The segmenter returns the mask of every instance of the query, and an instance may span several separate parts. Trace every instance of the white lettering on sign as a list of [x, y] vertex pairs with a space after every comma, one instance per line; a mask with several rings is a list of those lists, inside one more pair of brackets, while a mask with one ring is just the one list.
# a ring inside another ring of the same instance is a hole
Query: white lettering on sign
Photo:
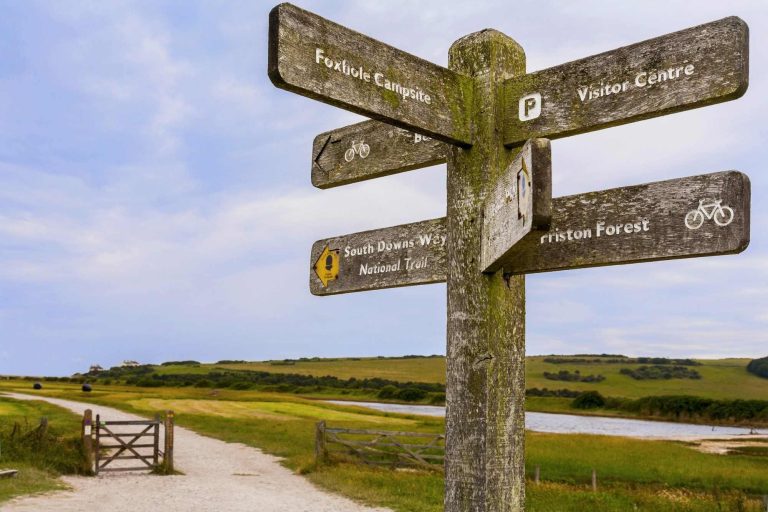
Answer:
[[360, 266], [359, 275], [372, 275], [385, 273], [398, 272], [402, 270], [408, 271], [426, 268], [429, 266], [429, 256], [421, 256], [423, 257], [413, 258], [409, 257], [399, 258], [396, 262], [371, 264], [367, 263], [361, 263]]
[[373, 254], [376, 253], [384, 253], [402, 250], [412, 249], [418, 247], [441, 247], [445, 246], [447, 239], [447, 235], [434, 235], [430, 233], [417, 234], [416, 238], [407, 238], [396, 240], [381, 240], [374, 242], [370, 242], [360, 247], [344, 246], [343, 253], [343, 257], [353, 257]]
[[604, 221], [598, 221], [594, 228], [573, 229], [561, 230], [557, 228], [540, 237], [540, 244], [555, 243], [580, 240], [610, 236], [629, 235], [650, 231], [650, 222], [647, 218], [634, 222], [618, 223], [614, 222], [608, 223]]
[[542, 106], [542, 99], [540, 93], [533, 93], [522, 97], [519, 101], [519, 121], [526, 121], [538, 118], [541, 114]]
[[582, 104], [602, 98], [623, 93], [635, 89], [643, 89], [647, 90], [662, 83], [679, 79], [683, 77], [695, 75], [695, 65], [690, 63], [684, 65], [658, 70], [659, 69], [636, 72], [632, 80], [627, 79], [623, 80], [601, 80], [599, 84], [582, 85], [577, 88], [576, 92]]
[[393, 92], [399, 95], [404, 99], [415, 100], [430, 105], [432, 101], [432, 97], [418, 86], [410, 87], [391, 80], [383, 72], [372, 70], [366, 70], [361, 66], [356, 66], [351, 64], [344, 59], [340, 60], [327, 56], [324, 49], [316, 48], [315, 53], [315, 63], [318, 65], [323, 65], [327, 68], [367, 83], [372, 83], [377, 86]]

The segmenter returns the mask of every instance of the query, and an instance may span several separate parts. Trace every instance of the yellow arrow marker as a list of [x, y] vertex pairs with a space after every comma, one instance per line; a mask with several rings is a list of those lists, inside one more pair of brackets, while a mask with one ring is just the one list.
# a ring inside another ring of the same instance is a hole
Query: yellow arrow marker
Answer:
[[314, 265], [314, 269], [316, 274], [321, 281], [324, 287], [327, 287], [329, 281], [335, 280], [339, 273], [339, 250], [330, 250], [327, 245]]

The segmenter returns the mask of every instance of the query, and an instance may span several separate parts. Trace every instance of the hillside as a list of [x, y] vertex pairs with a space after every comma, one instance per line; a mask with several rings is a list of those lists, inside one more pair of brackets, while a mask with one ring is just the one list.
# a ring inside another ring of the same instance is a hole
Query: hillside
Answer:
[[[578, 391], [595, 390], [606, 396], [633, 398], [654, 395], [682, 394], [719, 399], [768, 399], [768, 381], [745, 371], [750, 359], [730, 359], [696, 360], [701, 365], [690, 367], [701, 375], [699, 379], [637, 380], [620, 372], [623, 368], [634, 369], [649, 365], [625, 361], [619, 361], [614, 357], [587, 357], [601, 362], [576, 362], [584, 357], [565, 357], [569, 362], [558, 364], [544, 361], [550, 356], [533, 356], [527, 358], [526, 377], [526, 386], [530, 388], [569, 389]], [[219, 371], [259, 371], [272, 373], [323, 376], [329, 375], [344, 379], [365, 379], [378, 378], [403, 382], [445, 383], [445, 358], [440, 356], [426, 357], [384, 358], [347, 358], [202, 364], [198, 365], [167, 365], [154, 367], [159, 374], [203, 374]], [[544, 373], [573, 372], [578, 370], [582, 376], [601, 375], [606, 378], [600, 382], [580, 382], [551, 380], [544, 377]]]

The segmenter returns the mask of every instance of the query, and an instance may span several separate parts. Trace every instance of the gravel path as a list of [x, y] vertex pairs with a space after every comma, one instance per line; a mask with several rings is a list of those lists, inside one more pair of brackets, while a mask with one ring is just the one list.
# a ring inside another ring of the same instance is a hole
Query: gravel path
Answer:
[[[145, 512], [159, 510], [193, 512], [348, 512], [388, 512], [387, 509], [365, 507], [347, 499], [326, 493], [279, 464], [279, 459], [263, 453], [259, 450], [239, 443], [228, 443], [200, 435], [183, 428], [175, 427], [175, 467], [185, 475], [164, 476], [130, 473], [105, 474], [98, 477], [63, 477], [72, 490], [16, 499], [0, 506], [1, 512], [81, 512], [85, 510], [107, 510], [111, 512]], [[87, 408], [111, 420], [127, 420], [144, 419], [110, 408], [53, 398], [7, 393], [10, 398], [29, 400], [44, 400], [80, 414]]]

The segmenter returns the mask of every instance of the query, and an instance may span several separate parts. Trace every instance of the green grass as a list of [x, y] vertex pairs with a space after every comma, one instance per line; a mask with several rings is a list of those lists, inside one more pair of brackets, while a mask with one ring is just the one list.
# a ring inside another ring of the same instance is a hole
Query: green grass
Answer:
[[[0, 479], [0, 503], [16, 496], [64, 488], [65, 486], [56, 478], [63, 473], [75, 473], [83, 471], [83, 461], [79, 440], [81, 419], [76, 415], [62, 408], [40, 401], [20, 401], [0, 396], [0, 469], [18, 469], [17, 477]], [[39, 424], [41, 417], [47, 417], [49, 426], [46, 435], [39, 437], [32, 434]], [[15, 424], [22, 433], [11, 436]]]
[[[134, 388], [123, 386], [102, 386], [90, 394], [81, 393], [75, 385], [57, 384], [46, 385], [45, 394], [100, 403], [150, 417], [161, 409], [174, 408], [178, 424], [218, 439], [250, 445], [282, 458], [285, 465], [323, 487], [372, 505], [385, 506], [404, 512], [437, 512], [442, 510], [443, 476], [435, 473], [382, 470], [355, 464], [334, 462], [317, 467], [313, 460], [315, 422], [323, 418], [333, 427], [439, 432], [444, 430], [443, 419], [374, 412], [359, 408], [330, 405], [283, 394], [225, 390], [217, 391], [189, 388]], [[545, 512], [641, 510], [648, 511], [759, 511], [759, 499], [749, 497], [768, 493], [768, 457], [751, 454], [721, 456], [701, 453], [688, 444], [599, 436], [528, 433], [526, 443], [526, 472], [531, 478], [536, 465], [540, 466], [543, 484], [528, 484], [528, 510]], [[598, 471], [599, 490], [595, 494], [588, 488], [593, 467]], [[0, 387], [12, 387], [15, 383], [1, 383]]]

